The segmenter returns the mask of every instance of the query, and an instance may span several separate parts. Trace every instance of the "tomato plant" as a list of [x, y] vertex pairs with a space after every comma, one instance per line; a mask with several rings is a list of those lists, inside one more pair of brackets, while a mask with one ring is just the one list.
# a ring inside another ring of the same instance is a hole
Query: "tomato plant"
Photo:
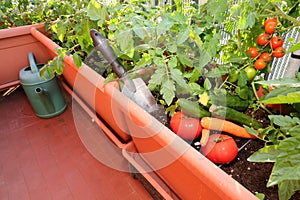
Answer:
[[270, 40], [270, 34], [267, 33], [264, 33], [260, 34], [257, 38], [257, 43], [262, 46], [266, 45]]
[[219, 164], [223, 164], [228, 163], [234, 160], [238, 153], [238, 148], [236, 143], [233, 138], [227, 135], [223, 134], [213, 134], [211, 135], [210, 135], [206, 144], [206, 145], [201, 147], [202, 154], [204, 155], [210, 160], [215, 163]]
[[277, 47], [273, 52], [274, 57], [279, 58], [283, 57], [284, 56], [286, 52], [285, 48], [281, 47]]
[[278, 48], [276, 47], [281, 47], [283, 45], [284, 41], [282, 37], [278, 36], [274, 36], [273, 38], [272, 36], [271, 43], [271, 47], [274, 49]]
[[193, 118], [186, 115], [181, 111], [177, 111], [172, 117], [170, 121], [170, 126], [174, 133], [175, 133], [183, 139], [192, 140], [198, 137], [201, 133], [202, 129], [201, 124], [199, 119]]

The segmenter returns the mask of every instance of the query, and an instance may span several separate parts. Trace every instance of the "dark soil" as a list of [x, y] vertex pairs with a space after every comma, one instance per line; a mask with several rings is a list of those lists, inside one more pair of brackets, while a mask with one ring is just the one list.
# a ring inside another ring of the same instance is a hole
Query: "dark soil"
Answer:
[[[266, 186], [273, 167], [273, 163], [258, 163], [248, 162], [246, 159], [256, 151], [264, 146], [264, 142], [260, 140], [251, 140], [245, 147], [240, 150], [238, 155], [234, 162], [226, 165], [221, 166], [221, 170], [222, 169], [245, 187], [250, 191], [255, 194], [256, 192], [265, 194], [265, 200], [278, 200], [278, 187], [271, 187], [267, 188]], [[300, 200], [300, 193], [299, 190], [290, 200]], [[245, 139], [236, 139], [237, 143], [239, 146], [245, 143]]]
[[[263, 193], [265, 196], [265, 200], [278, 200], [278, 190], [277, 186], [267, 188], [266, 186], [273, 167], [273, 163], [260, 163], [248, 162], [247, 159], [249, 157], [255, 152], [261, 148], [264, 147], [265, 143], [264, 141], [257, 139], [245, 139], [232, 136], [235, 140], [239, 148], [239, 152], [238, 155], [234, 161], [228, 164], [218, 166], [234, 179], [254, 194], [259, 193]], [[264, 125], [262, 126], [268, 126], [269, 123], [266, 112], [262, 110], [259, 110], [254, 113], [256, 119]], [[191, 145], [199, 151], [201, 148], [199, 144], [199, 139], [197, 138]], [[300, 200], [300, 191], [299, 191], [289, 200]], [[244, 113], [249, 115], [253, 114], [253, 110], [249, 109]]]

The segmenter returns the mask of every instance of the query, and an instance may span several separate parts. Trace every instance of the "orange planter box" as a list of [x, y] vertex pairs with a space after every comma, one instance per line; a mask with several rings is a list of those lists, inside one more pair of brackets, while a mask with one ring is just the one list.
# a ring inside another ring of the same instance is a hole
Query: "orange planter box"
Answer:
[[[79, 101], [83, 103], [91, 116], [99, 116], [103, 121], [98, 124], [109, 125], [118, 136], [110, 138], [123, 150], [124, 157], [144, 175], [156, 189], [168, 199], [176, 198], [185, 199], [220, 199], [224, 200], [257, 199], [253, 194], [244, 187], [207, 159], [183, 140], [177, 136], [168, 128], [163, 125], [120, 92], [116, 83], [103, 84], [104, 78], [95, 72], [87, 66], [83, 64], [81, 68], [77, 68], [74, 63], [72, 57], [68, 56], [65, 59], [65, 65], [63, 76], [67, 84], [72, 88], [74, 95]], [[34, 28], [31, 31], [31, 37], [41, 49], [37, 54], [37, 59], [43, 60], [52, 59], [56, 54], [54, 49], [60, 47], [41, 32]], [[16, 77], [5, 78], [1, 73], [0, 83], [4, 84], [7, 82], [16, 80]], [[0, 38], [2, 41], [5, 37], [2, 30], [0, 30]], [[17, 66], [11, 73], [17, 74], [19, 70]], [[148, 174], [155, 174], [156, 179], [151, 178]], [[144, 170], [145, 162], [149, 168]], [[1, 70], [6, 68], [2, 63]], [[1, 56], [6, 53], [3, 50]], [[118, 138], [121, 142], [116, 142]], [[135, 159], [137, 155], [140, 159]], [[164, 182], [164, 187], [160, 184]], [[21, 67], [23, 68], [24, 60]]]

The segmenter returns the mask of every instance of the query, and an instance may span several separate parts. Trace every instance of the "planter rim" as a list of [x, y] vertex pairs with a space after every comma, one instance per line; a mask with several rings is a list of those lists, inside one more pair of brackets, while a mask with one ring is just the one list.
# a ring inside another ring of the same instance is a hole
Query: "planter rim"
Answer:
[[18, 36], [26, 34], [30, 34], [31, 27], [32, 28], [39, 29], [44, 29], [44, 23], [39, 23], [37, 24], [28, 25], [22, 26], [9, 28], [0, 30], [0, 39], [9, 38]]

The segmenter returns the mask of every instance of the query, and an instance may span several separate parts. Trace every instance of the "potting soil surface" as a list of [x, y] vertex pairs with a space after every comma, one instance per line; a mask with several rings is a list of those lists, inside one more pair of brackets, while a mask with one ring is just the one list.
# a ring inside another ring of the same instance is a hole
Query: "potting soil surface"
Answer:
[[[260, 163], [248, 162], [247, 159], [249, 157], [256, 151], [264, 146], [264, 142], [260, 140], [256, 139], [257, 140], [251, 140], [245, 147], [240, 150], [236, 159], [231, 163], [226, 165], [222, 165], [221, 168], [222, 169], [254, 194], [257, 192], [265, 194], [265, 200], [278, 200], [278, 187], [271, 187], [267, 188], [266, 186], [273, 167], [273, 163]], [[234, 138], [237, 142], [238, 146], [240, 146], [249, 140], [245, 139]], [[298, 191], [290, 200], [300, 200], [300, 192]]]

